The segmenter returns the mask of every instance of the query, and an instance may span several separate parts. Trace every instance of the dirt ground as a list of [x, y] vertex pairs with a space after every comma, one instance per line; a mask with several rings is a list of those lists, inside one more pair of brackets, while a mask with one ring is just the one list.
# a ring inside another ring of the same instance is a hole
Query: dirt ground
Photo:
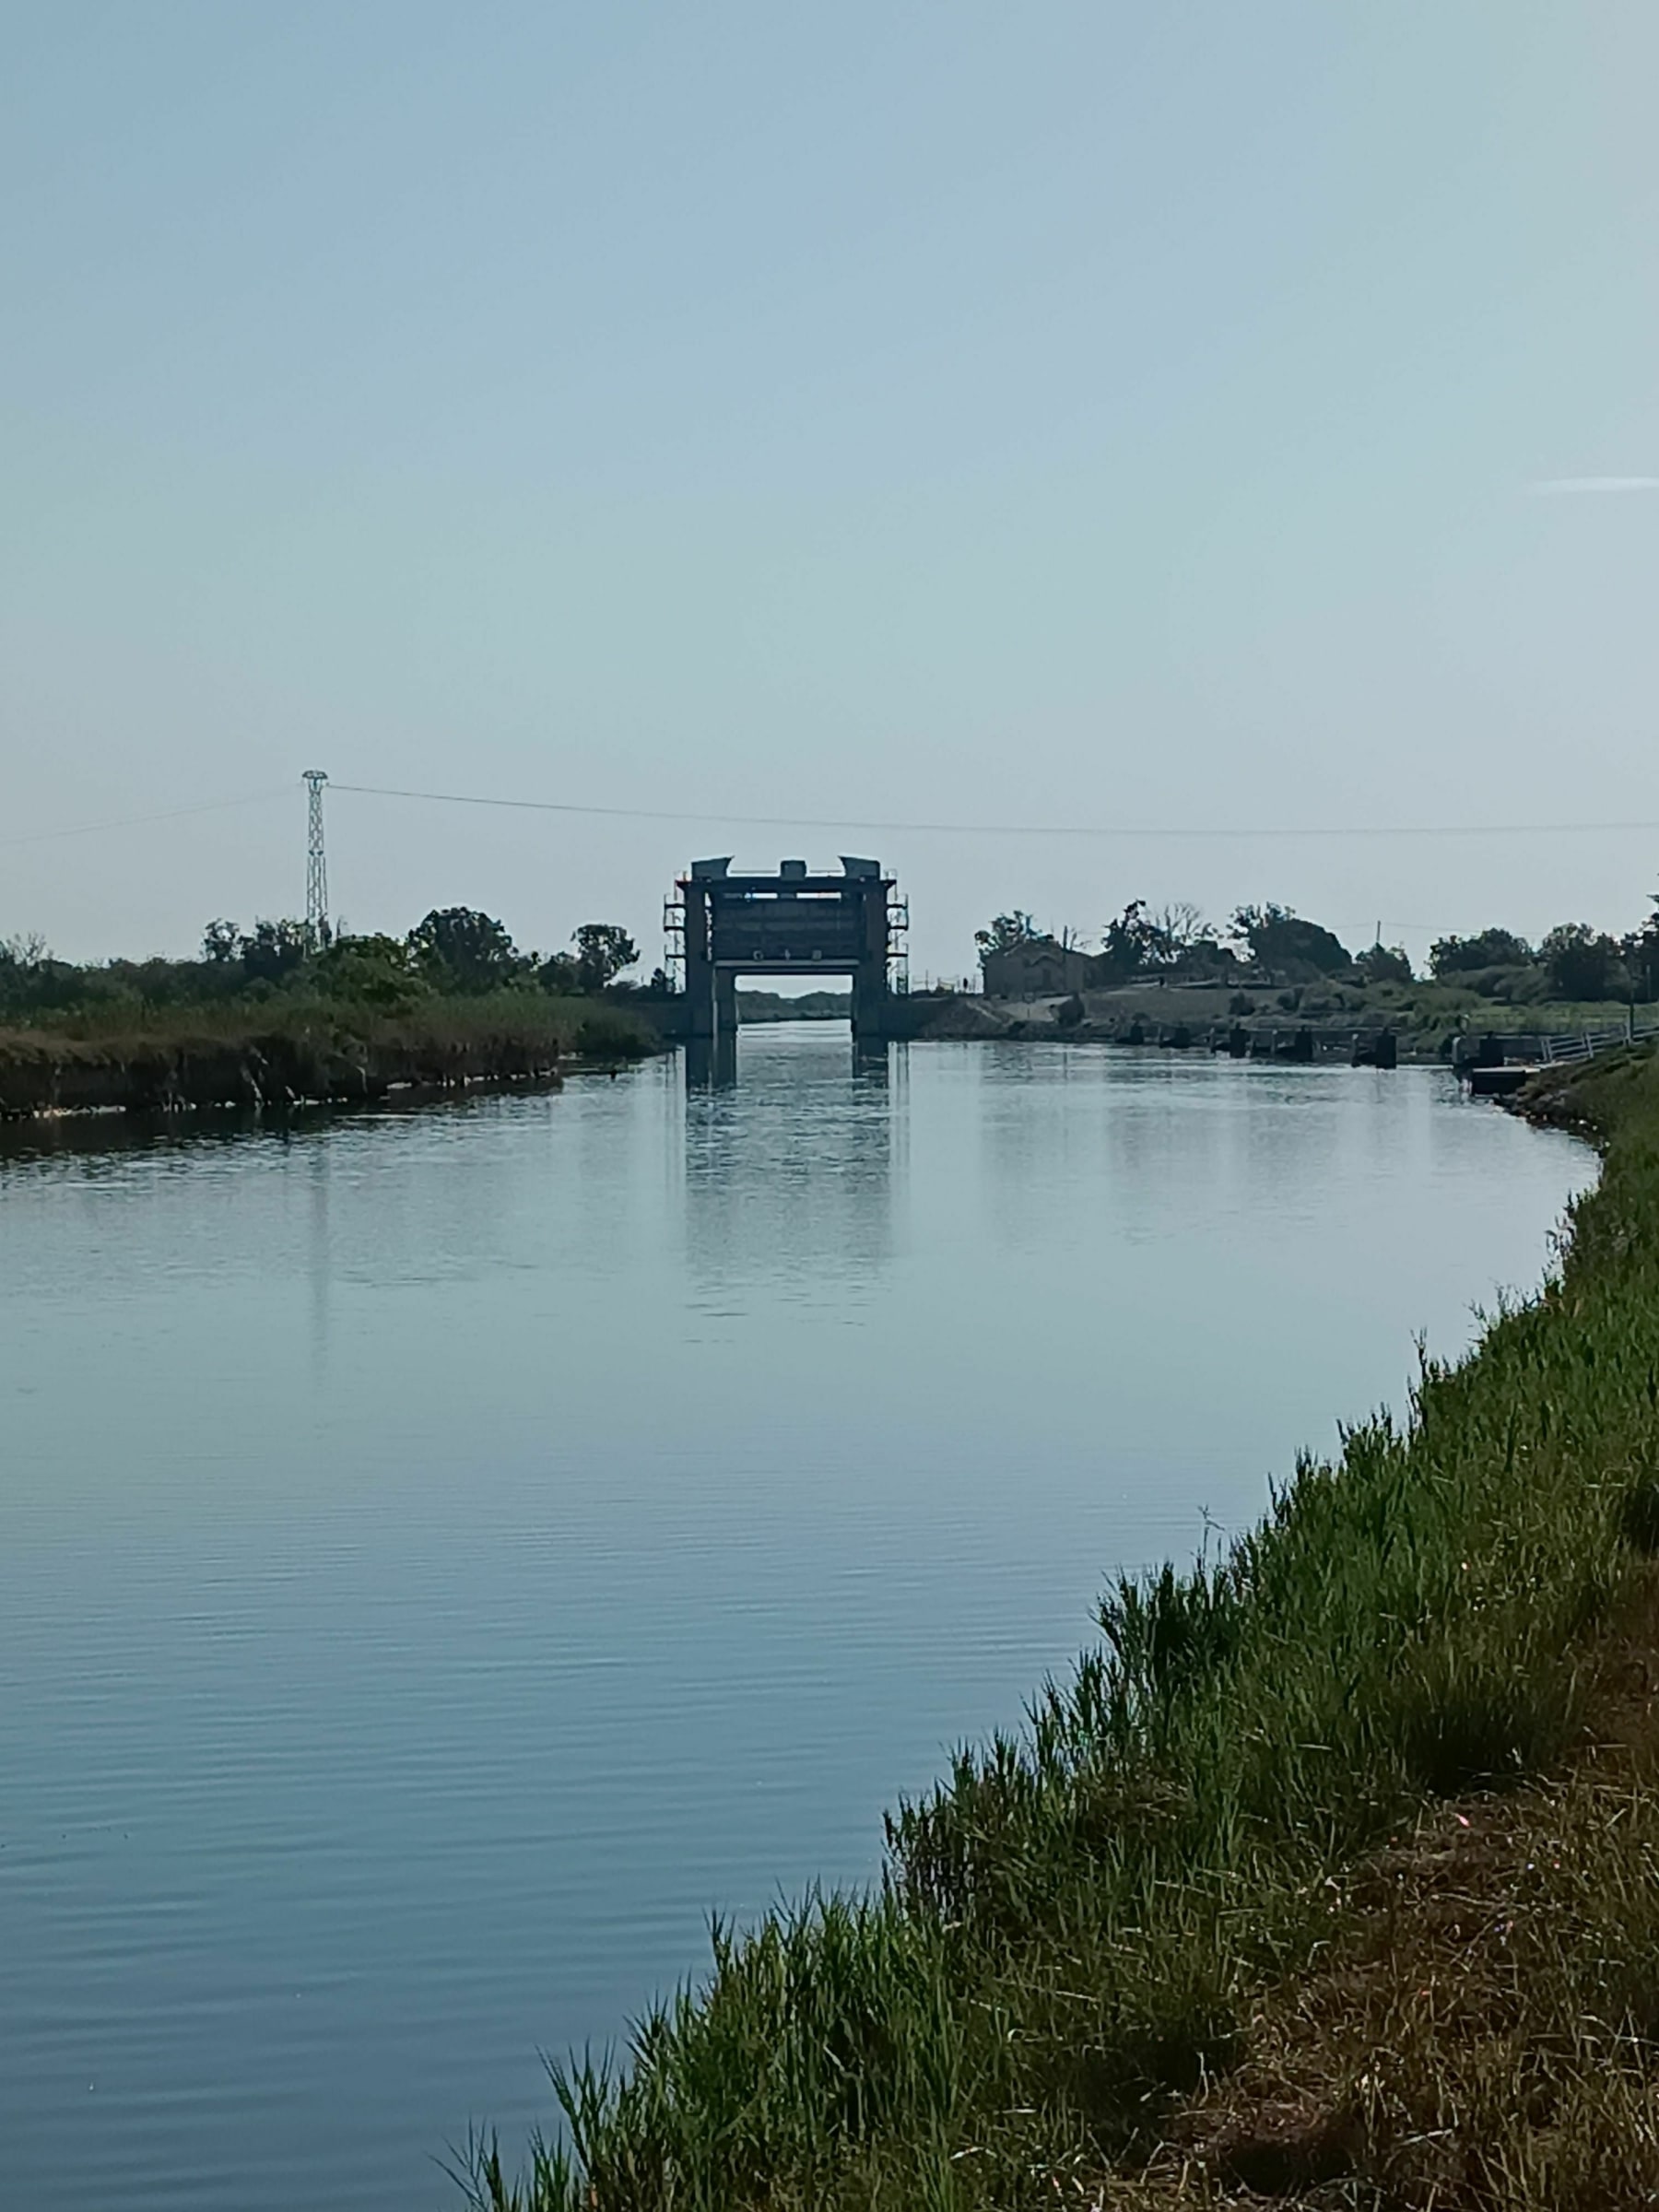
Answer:
[[1649, 1568], [1629, 1609], [1587, 1660], [1588, 1719], [1572, 1759], [1545, 1784], [1436, 1804], [1411, 1831], [1329, 1888], [1330, 1941], [1310, 1971], [1261, 1995], [1242, 2065], [1202, 2088], [1172, 2116], [1142, 2171], [1077, 2182], [1072, 2202], [1105, 2212], [1292, 2204], [1320, 2212], [1630, 2212], [1659, 2204], [1659, 1568]]

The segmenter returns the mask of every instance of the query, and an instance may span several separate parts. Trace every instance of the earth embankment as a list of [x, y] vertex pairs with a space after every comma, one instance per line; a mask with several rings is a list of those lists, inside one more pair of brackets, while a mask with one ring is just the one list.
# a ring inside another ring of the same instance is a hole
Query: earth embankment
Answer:
[[102, 1111], [142, 1112], [363, 1102], [407, 1089], [452, 1089], [471, 1084], [551, 1081], [581, 1060], [622, 1061], [657, 1049], [653, 1031], [625, 1010], [599, 1004], [528, 1000], [507, 1006], [482, 1000], [442, 1003], [391, 1016], [327, 1006], [258, 1008], [201, 1016], [183, 1011], [89, 1034], [46, 1027], [0, 1030], [0, 1114], [11, 1118]]

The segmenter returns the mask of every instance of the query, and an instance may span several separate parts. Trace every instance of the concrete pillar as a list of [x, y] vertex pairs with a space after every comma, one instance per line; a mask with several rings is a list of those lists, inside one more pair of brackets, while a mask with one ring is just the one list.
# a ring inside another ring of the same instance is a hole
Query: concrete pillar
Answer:
[[887, 1037], [888, 1002], [887, 886], [878, 878], [862, 888], [858, 935], [860, 958], [853, 981], [852, 1025], [855, 1040], [867, 1043], [875, 1043]]
[[724, 1088], [735, 1085], [736, 1078], [736, 1044], [735, 1035], [690, 1037], [686, 1043], [684, 1057], [687, 1088], [692, 1091]]
[[712, 963], [710, 900], [706, 888], [694, 880], [686, 887], [685, 967], [688, 1006], [687, 1031], [688, 1038], [707, 1041], [714, 1038], [716, 1028], [715, 971]]

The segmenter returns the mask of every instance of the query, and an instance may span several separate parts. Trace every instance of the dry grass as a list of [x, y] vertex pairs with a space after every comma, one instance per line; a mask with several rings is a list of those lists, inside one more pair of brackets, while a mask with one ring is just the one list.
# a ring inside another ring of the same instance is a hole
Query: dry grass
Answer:
[[1240, 2063], [1168, 2115], [1162, 2141], [1142, 2171], [1077, 2179], [1073, 2201], [1122, 2212], [1290, 2202], [1322, 2212], [1631, 2212], [1659, 2201], [1659, 1574], [1650, 1568], [1596, 1653], [1584, 1733], [1573, 1758], [1553, 1781], [1503, 1795], [1477, 1794], [1429, 1807], [1409, 1832], [1324, 1888], [1328, 1933], [1303, 1971], [1258, 1994]]

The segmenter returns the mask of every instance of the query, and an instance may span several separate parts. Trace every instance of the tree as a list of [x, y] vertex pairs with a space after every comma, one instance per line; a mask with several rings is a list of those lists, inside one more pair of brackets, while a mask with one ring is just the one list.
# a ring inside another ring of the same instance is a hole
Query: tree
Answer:
[[1270, 902], [1240, 906], [1232, 916], [1231, 932], [1236, 941], [1245, 945], [1254, 964], [1274, 971], [1293, 971], [1300, 967], [1323, 976], [1338, 972], [1351, 966], [1351, 956], [1335, 934], [1321, 925], [1297, 916], [1291, 908]]
[[1125, 981], [1155, 964], [1160, 943], [1159, 926], [1148, 918], [1145, 900], [1133, 900], [1125, 907], [1121, 914], [1107, 925], [1102, 936], [1101, 957], [1112, 979]]
[[238, 937], [237, 951], [244, 975], [249, 981], [281, 982], [303, 964], [311, 948], [311, 935], [305, 924], [289, 918], [274, 921], [256, 920], [252, 933]]
[[577, 948], [576, 968], [578, 986], [582, 992], [597, 994], [640, 959], [639, 948], [626, 931], [618, 925], [594, 922], [581, 924], [571, 938]]
[[982, 967], [989, 957], [1016, 949], [1020, 946], [1048, 941], [1048, 934], [1040, 928], [1031, 914], [1022, 910], [1014, 911], [995, 916], [989, 926], [975, 932], [975, 941]]
[[1194, 978], [1213, 976], [1229, 969], [1234, 963], [1234, 953], [1220, 942], [1218, 932], [1204, 916], [1201, 909], [1190, 900], [1171, 901], [1147, 918], [1150, 933], [1147, 946], [1151, 966]]
[[9, 1012], [51, 1004], [54, 994], [55, 969], [44, 939], [36, 933], [0, 939], [0, 1006]]
[[1217, 931], [1205, 918], [1200, 908], [1191, 901], [1180, 900], [1167, 903], [1150, 918], [1161, 959], [1173, 966], [1217, 942]]
[[[1659, 912], [1650, 915], [1641, 927], [1629, 933], [1620, 942], [1620, 952], [1634, 986], [1650, 1002], [1659, 994]], [[1653, 901], [1659, 908], [1659, 897]]]
[[53, 959], [44, 936], [37, 932], [28, 932], [0, 940], [0, 966], [18, 971], [36, 971], [47, 966]]
[[1362, 982], [1368, 985], [1385, 983], [1409, 984], [1414, 979], [1411, 963], [1403, 947], [1385, 947], [1380, 941], [1357, 955], [1354, 963]]
[[1619, 946], [1611, 936], [1594, 932], [1588, 924], [1559, 924], [1543, 938], [1538, 956], [1547, 972], [1552, 992], [1562, 999], [1595, 1002], [1619, 995], [1629, 983], [1619, 960]]
[[581, 990], [577, 961], [574, 956], [567, 952], [559, 952], [548, 956], [539, 963], [535, 971], [535, 980], [541, 988], [556, 997], [576, 995]]
[[403, 1009], [424, 996], [428, 986], [417, 970], [407, 943], [384, 934], [360, 936], [336, 935], [312, 964], [318, 988], [331, 997], [386, 1010]]
[[220, 918], [209, 922], [205, 928], [202, 942], [202, 957], [205, 962], [216, 968], [227, 968], [240, 959], [241, 937], [238, 924]]
[[1430, 970], [1436, 979], [1497, 967], [1525, 967], [1533, 965], [1536, 957], [1531, 945], [1524, 939], [1503, 928], [1490, 928], [1465, 938], [1453, 935], [1438, 940], [1430, 947]]
[[406, 943], [418, 972], [434, 986], [465, 994], [485, 993], [507, 984], [524, 971], [527, 964], [501, 923], [480, 911], [456, 907], [431, 911], [409, 934]]

